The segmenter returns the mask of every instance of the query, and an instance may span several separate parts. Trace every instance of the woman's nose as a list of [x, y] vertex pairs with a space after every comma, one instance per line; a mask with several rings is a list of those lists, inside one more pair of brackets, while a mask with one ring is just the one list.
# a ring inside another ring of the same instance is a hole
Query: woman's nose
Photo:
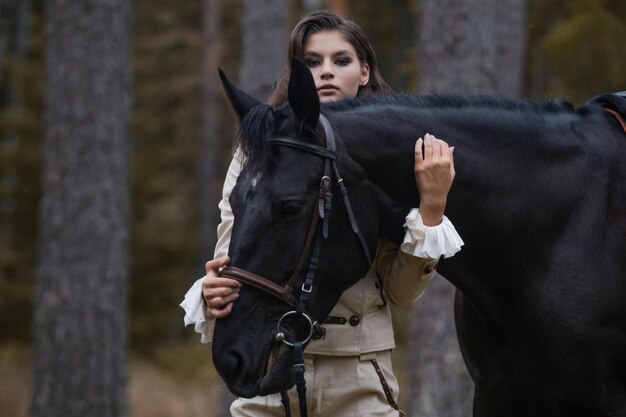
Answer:
[[334, 77], [334, 73], [332, 67], [332, 63], [328, 61], [325, 60], [322, 64], [321, 78], [324, 79], [330, 79]]

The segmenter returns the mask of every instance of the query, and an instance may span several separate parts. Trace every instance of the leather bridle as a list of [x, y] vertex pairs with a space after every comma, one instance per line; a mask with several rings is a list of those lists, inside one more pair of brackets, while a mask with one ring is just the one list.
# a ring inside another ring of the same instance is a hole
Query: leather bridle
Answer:
[[619, 113], [611, 109], [604, 107], [604, 110], [608, 112], [614, 116], [620, 124], [625, 134], [626, 132], [626, 122]]
[[[306, 400], [306, 384], [304, 378], [304, 366], [303, 349], [315, 335], [321, 336], [323, 330], [318, 322], [314, 321], [306, 311], [306, 305], [310, 300], [319, 263], [319, 258], [322, 242], [328, 238], [330, 213], [332, 206], [332, 182], [334, 177], [340, 191], [352, 230], [358, 237], [369, 267], [373, 262], [364, 237], [359, 228], [350, 203], [345, 185], [336, 165], [336, 144], [333, 131], [327, 118], [320, 112], [319, 121], [323, 128], [325, 136], [325, 147], [286, 137], [273, 138], [268, 140], [271, 145], [289, 147], [324, 158], [324, 171], [320, 181], [319, 194], [317, 207], [313, 211], [312, 218], [301, 254], [289, 280], [282, 286], [268, 279], [237, 267], [227, 266], [218, 275], [236, 280], [272, 296], [282, 301], [294, 309], [287, 312], [279, 320], [277, 324], [276, 342], [285, 344], [293, 349], [295, 382], [297, 387], [301, 417], [307, 417]], [[309, 328], [306, 338], [301, 341], [288, 341], [281, 329], [283, 320], [292, 315], [303, 317]], [[297, 299], [293, 293], [305, 264], [308, 264], [301, 290]], [[284, 392], [281, 394], [286, 417], [291, 417], [288, 395]]]

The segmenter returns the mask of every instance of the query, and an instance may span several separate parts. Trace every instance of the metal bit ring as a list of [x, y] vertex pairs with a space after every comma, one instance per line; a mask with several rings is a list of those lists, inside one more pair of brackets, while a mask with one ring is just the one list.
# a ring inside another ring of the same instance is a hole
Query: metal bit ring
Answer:
[[[277, 324], [277, 332], [275, 340], [279, 343], [281, 341], [288, 346], [293, 347], [293, 343], [286, 340], [285, 335], [281, 330], [282, 321], [287, 317], [292, 315], [296, 315], [298, 314], [294, 309], [284, 314], [279, 320]], [[309, 332], [306, 338], [301, 344], [306, 345], [311, 339], [313, 335], [315, 322], [305, 313], [300, 314], [305, 318], [309, 326]]]

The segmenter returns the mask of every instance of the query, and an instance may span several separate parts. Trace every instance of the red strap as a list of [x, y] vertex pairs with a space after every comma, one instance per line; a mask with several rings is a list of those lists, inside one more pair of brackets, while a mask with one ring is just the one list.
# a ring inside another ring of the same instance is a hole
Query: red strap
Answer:
[[626, 123], [620, 114], [612, 109], [604, 108], [604, 110], [605, 110], [613, 115], [618, 121], [621, 125], [625, 133], [626, 133]]

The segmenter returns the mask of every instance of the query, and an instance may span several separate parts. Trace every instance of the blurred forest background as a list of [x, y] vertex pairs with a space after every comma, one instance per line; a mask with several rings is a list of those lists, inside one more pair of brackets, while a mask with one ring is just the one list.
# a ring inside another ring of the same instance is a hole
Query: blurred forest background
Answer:
[[[211, 258], [218, 216], [215, 209], [230, 156], [235, 124], [215, 79], [218, 66], [248, 92], [265, 100], [286, 54], [287, 37], [294, 24], [308, 11], [330, 7], [361, 24], [378, 53], [382, 74], [394, 89], [414, 92], [445, 91], [433, 84], [426, 89], [427, 69], [444, 75], [444, 60], [419, 50], [419, 41], [425, 37], [423, 14], [438, 4], [443, 11], [432, 23], [444, 38], [456, 29], [446, 25], [446, 16], [456, 9], [497, 4], [477, 0], [435, 1], [419, 0], [359, 1], [288, 0], [276, 1], [228, 0], [134, 0], [130, 7], [130, 77], [132, 81], [129, 125], [130, 191], [128, 277], [128, 319], [128, 388], [129, 416], [218, 416], [224, 393], [210, 362], [210, 346], [201, 345], [195, 332], [183, 327], [180, 303], [188, 287], [203, 274], [204, 261]], [[36, 290], [41, 258], [41, 205], [44, 188], [45, 87], [46, 61], [46, 47], [51, 28], [45, 31], [47, 14], [64, 13], [50, 6], [73, 8], [79, 1], [0, 0], [0, 416], [27, 416], [30, 411], [34, 333], [42, 330], [35, 325]], [[514, 89], [456, 89], [461, 92], [503, 93], [531, 99], [563, 98], [577, 105], [602, 92], [626, 90], [626, 0], [519, 0], [500, 3], [521, 5], [519, 80]], [[405, 385], [401, 405], [413, 410], [407, 399], [421, 396], [413, 385], [430, 383], [413, 379], [405, 369], [419, 367], [414, 361], [422, 354], [408, 340], [411, 313], [396, 311], [398, 347], [394, 364]], [[503, 65], [494, 67], [497, 73], [513, 73], [518, 70]], [[88, 43], [72, 47], [90, 49]], [[449, 303], [437, 308], [451, 310]]]

